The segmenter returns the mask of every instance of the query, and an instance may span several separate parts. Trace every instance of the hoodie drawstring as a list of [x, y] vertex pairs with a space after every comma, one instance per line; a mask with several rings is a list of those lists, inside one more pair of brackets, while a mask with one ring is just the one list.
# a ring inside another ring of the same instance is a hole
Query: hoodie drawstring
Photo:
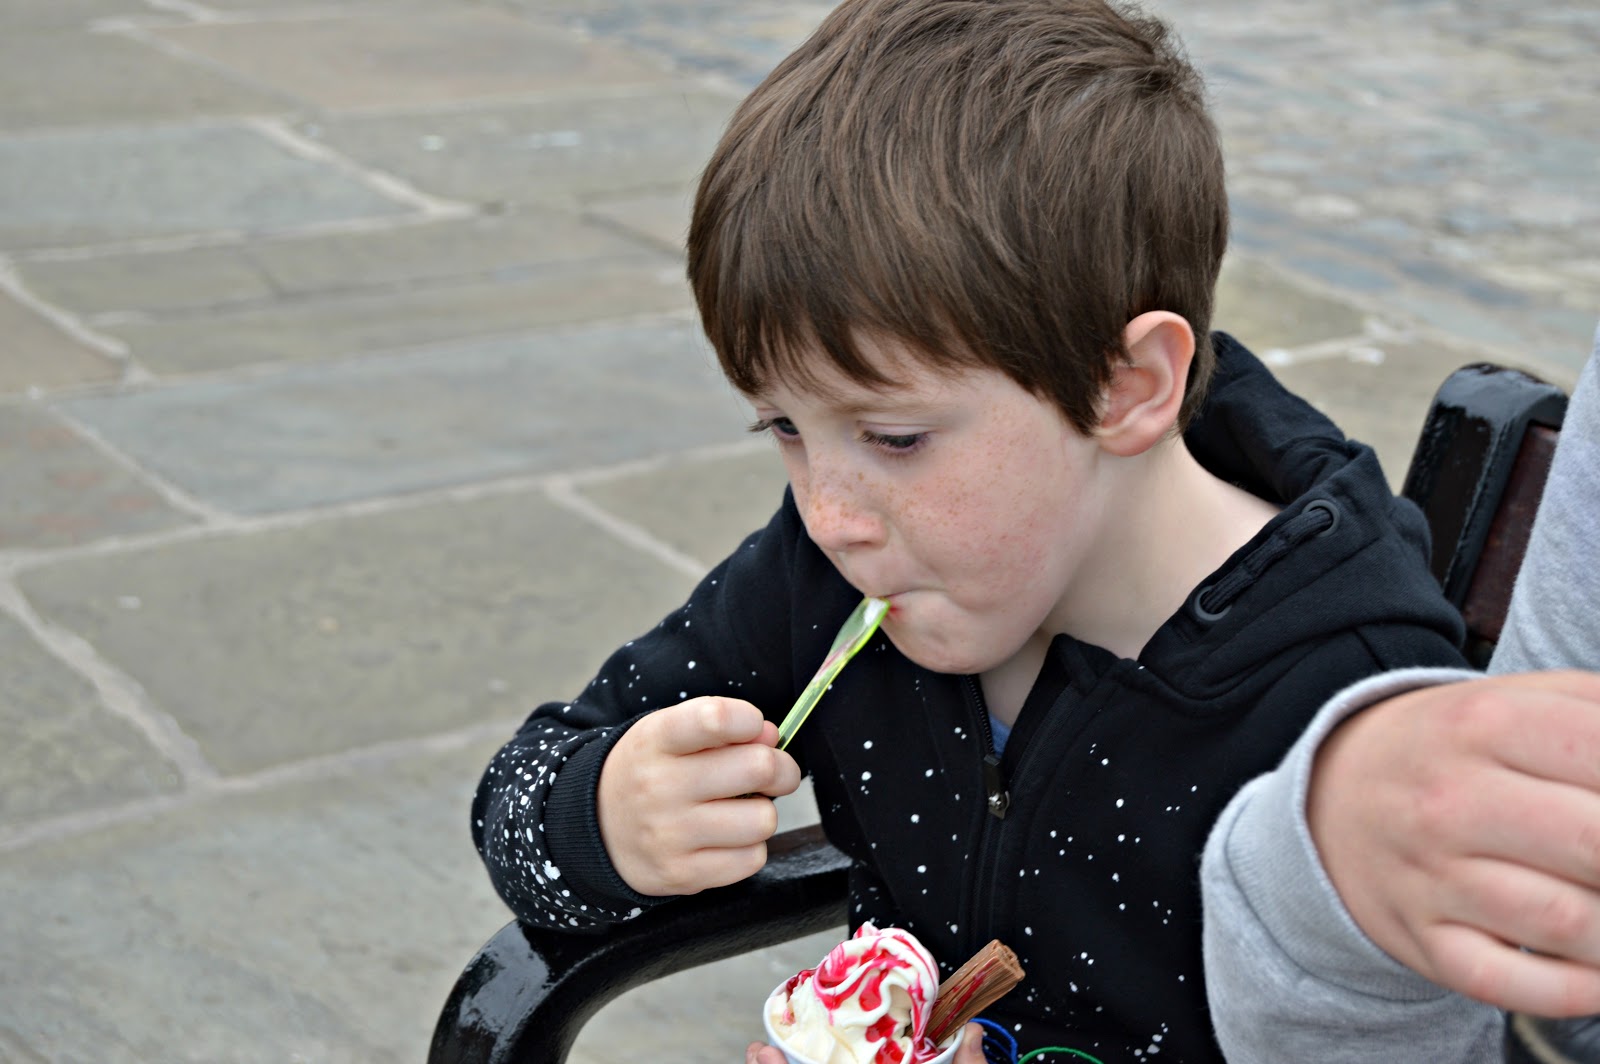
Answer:
[[1217, 582], [1200, 588], [1192, 599], [1192, 609], [1197, 618], [1208, 623], [1218, 621], [1227, 613], [1235, 599], [1247, 588], [1257, 581], [1264, 571], [1306, 540], [1332, 533], [1340, 523], [1340, 509], [1329, 499], [1315, 499], [1305, 505], [1301, 512], [1281, 525], [1273, 536]]

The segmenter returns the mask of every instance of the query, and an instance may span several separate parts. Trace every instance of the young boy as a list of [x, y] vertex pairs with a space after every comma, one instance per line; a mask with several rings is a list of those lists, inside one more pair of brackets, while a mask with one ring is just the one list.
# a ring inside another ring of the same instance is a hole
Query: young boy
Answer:
[[[1458, 665], [1459, 621], [1426, 571], [1420, 515], [1391, 496], [1374, 455], [1286, 391], [1235, 341], [1206, 331], [1227, 228], [1222, 159], [1198, 78], [1159, 23], [1091, 0], [848, 0], [740, 106], [704, 174], [689, 237], [689, 272], [706, 330], [727, 376], [774, 439], [791, 479], [781, 508], [656, 628], [616, 651], [577, 699], [539, 707], [486, 771], [474, 807], [474, 834], [495, 885], [519, 918], [545, 926], [591, 930], [757, 870], [776, 820], [771, 801], [811, 775], [827, 835], [853, 859], [850, 918], [911, 929], [949, 971], [994, 937], [1016, 949], [1028, 978], [989, 1012], [1029, 1047], [1068, 1046], [1104, 1060], [1218, 1061], [1203, 988], [1198, 860], [1211, 822], [1241, 783], [1275, 765], [1323, 700], [1356, 678], [1401, 665]], [[863, 594], [892, 603], [880, 634], [841, 675], [787, 753], [774, 750], [775, 728]]]

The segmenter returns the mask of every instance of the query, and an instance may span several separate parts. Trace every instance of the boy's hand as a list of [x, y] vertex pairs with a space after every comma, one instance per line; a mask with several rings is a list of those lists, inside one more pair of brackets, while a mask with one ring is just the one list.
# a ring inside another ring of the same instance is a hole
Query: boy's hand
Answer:
[[[952, 1064], [987, 1064], [981, 1049], [983, 1028], [975, 1023], [970, 1023], [965, 1028], [960, 1046], [952, 1060]], [[746, 1048], [745, 1064], [786, 1064], [785, 1058], [781, 1050], [759, 1043], [752, 1043]]]
[[777, 729], [753, 704], [732, 698], [701, 697], [644, 716], [620, 738], [605, 760], [598, 785], [598, 815], [603, 841], [616, 870], [630, 887], [642, 894], [656, 896], [688, 894], [742, 880], [765, 865], [767, 839], [777, 830], [777, 812], [770, 798], [793, 793], [800, 783], [800, 770], [791, 755], [776, 749]]
[[1357, 714], [1334, 731], [1318, 752], [1308, 794], [1308, 823], [1324, 865], [1356, 923], [1390, 955], [1438, 984], [1503, 1008], [1559, 1017], [1600, 1012], [1600, 674], [1561, 672], [1503, 676], [1428, 688], [1397, 696]]

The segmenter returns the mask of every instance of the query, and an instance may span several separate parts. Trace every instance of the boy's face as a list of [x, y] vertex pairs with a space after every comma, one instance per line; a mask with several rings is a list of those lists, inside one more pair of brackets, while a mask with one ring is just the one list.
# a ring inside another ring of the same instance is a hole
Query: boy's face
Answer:
[[1075, 432], [1058, 410], [994, 369], [936, 372], [895, 341], [862, 342], [863, 350], [897, 385], [878, 390], [849, 381], [828, 366], [813, 387], [776, 382], [750, 402], [777, 442], [808, 534], [854, 588], [892, 603], [883, 630], [906, 656], [925, 667], [947, 673], [980, 673], [1004, 663], [1061, 611], [1079, 571], [1100, 534], [1105, 492], [1104, 455], [1094, 439]]

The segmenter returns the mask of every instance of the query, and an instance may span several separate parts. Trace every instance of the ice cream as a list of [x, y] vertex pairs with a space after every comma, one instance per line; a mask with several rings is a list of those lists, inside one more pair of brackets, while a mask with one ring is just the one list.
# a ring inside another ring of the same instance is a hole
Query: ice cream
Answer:
[[822, 1064], [924, 1064], [938, 1058], [946, 1047], [935, 1045], [927, 1036], [927, 1025], [939, 987], [939, 971], [931, 955], [910, 932], [864, 923], [854, 936], [834, 947], [816, 968], [801, 971], [773, 992], [767, 1003], [767, 1028], [789, 1054]]

